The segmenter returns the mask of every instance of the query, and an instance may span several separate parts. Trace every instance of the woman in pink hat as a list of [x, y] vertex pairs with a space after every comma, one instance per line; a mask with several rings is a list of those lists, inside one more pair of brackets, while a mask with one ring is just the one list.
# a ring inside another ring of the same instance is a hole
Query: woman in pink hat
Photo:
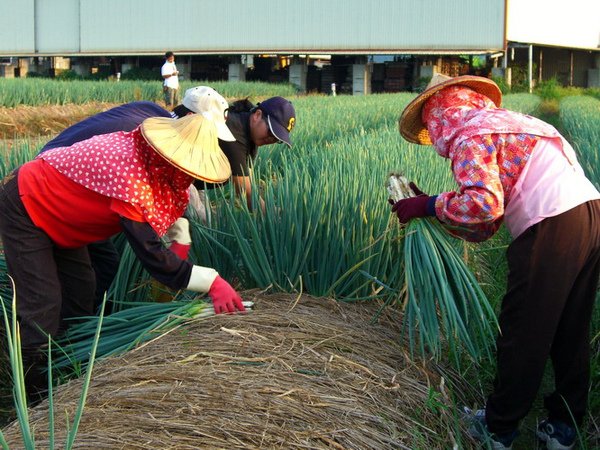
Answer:
[[426, 90], [408, 105], [401, 116], [399, 124], [402, 136], [410, 142], [433, 146], [441, 156], [450, 160], [457, 187], [455, 191], [429, 196], [418, 191], [419, 196], [399, 201], [391, 208], [403, 224], [416, 217], [434, 216], [455, 236], [477, 242], [490, 238], [504, 222], [514, 239], [507, 252], [509, 270], [507, 291], [503, 299], [499, 318], [500, 332], [497, 341], [497, 374], [486, 407], [473, 414], [471, 432], [476, 438], [489, 441], [494, 449], [510, 449], [516, 436], [519, 423], [527, 414], [539, 389], [547, 359], [551, 359], [555, 377], [555, 391], [544, 400], [549, 416], [538, 425], [537, 433], [550, 449], [570, 449], [575, 445], [576, 430], [585, 416], [590, 377], [590, 322], [600, 274], [600, 193], [586, 177], [571, 146], [553, 127], [535, 118], [499, 108], [502, 94], [494, 82], [486, 78], [471, 76], [452, 78], [439, 75], [433, 78]]

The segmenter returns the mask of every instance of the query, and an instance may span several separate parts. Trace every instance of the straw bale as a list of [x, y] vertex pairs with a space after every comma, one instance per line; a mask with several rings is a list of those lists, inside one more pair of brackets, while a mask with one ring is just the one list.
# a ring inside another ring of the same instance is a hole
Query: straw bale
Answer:
[[[439, 389], [439, 377], [431, 370], [412, 361], [401, 342], [397, 319], [385, 315], [378, 323], [370, 324], [376, 305], [344, 304], [332, 300], [290, 295], [264, 295], [254, 293], [255, 310], [245, 315], [218, 316], [189, 322], [120, 357], [108, 358], [96, 363], [87, 401], [74, 449], [236, 449], [240, 448], [337, 449], [435, 448], [428, 437], [449, 433], [451, 418], [444, 418], [425, 407], [431, 385]], [[56, 447], [62, 449], [65, 439], [65, 416], [74, 417], [83, 382], [79, 378], [59, 387], [55, 393], [56, 429]], [[48, 448], [48, 404], [46, 400], [31, 411], [31, 421], [36, 431], [37, 448]], [[19, 448], [20, 432], [14, 422], [3, 431], [11, 448]]]

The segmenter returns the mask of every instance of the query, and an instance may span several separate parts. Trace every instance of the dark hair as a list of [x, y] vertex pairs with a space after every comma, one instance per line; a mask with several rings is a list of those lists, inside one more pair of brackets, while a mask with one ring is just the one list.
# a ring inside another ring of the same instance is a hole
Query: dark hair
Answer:
[[182, 104], [179, 104], [174, 108], [172, 112], [179, 118], [185, 117], [185, 116], [190, 113], [194, 113], [192, 111]]
[[174, 56], [174, 53], [171, 51], [167, 51], [165, 54], [165, 58], [167, 58], [167, 59], [172, 56]]
[[239, 100], [237, 100], [230, 104], [228, 111], [236, 113], [247, 112], [253, 111], [255, 109], [255, 105], [251, 102], [249, 101], [247, 96], [247, 98]]

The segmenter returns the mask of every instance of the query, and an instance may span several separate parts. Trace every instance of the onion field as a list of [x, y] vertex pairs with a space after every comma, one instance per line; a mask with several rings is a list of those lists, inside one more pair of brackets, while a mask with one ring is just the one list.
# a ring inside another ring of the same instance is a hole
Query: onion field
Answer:
[[[400, 322], [398, 341], [407, 343], [406, 350], [415, 361], [432, 359], [467, 377], [474, 375], [467, 370], [492, 359], [496, 328], [495, 314], [505, 288], [505, 250], [510, 240], [504, 228], [487, 242], [475, 246], [446, 235], [437, 241], [425, 237], [424, 228], [401, 227], [391, 211], [385, 186], [390, 172], [401, 172], [425, 193], [432, 194], [455, 189], [448, 161], [439, 157], [433, 148], [410, 144], [400, 137], [397, 121], [400, 113], [414, 95], [408, 93], [361, 96], [294, 96], [287, 86], [211, 84], [230, 100], [250, 96], [252, 101], [278, 94], [292, 99], [298, 117], [292, 135], [293, 149], [280, 145], [261, 147], [254, 168], [254, 200], [257, 205], [260, 197], [266, 202], [266, 213], [251, 210], [235, 199], [230, 185], [206, 191], [211, 207], [208, 223], [192, 220], [192, 262], [215, 268], [241, 291], [254, 289], [263, 292], [301, 294], [353, 303], [373, 302], [381, 313], [392, 314]], [[158, 100], [155, 83], [112, 82], [102, 83], [66, 82], [64, 87], [33, 80], [37, 88], [24, 84], [15, 89], [10, 80], [0, 80], [0, 96], [4, 106], [79, 103], [95, 100], [117, 103], [141, 99]], [[561, 132], [571, 141], [589, 178], [600, 188], [600, 100], [589, 97], [568, 97], [560, 103]], [[152, 300], [152, 284], [124, 239], [116, 238], [123, 260], [109, 294], [118, 312]], [[0, 143], [0, 176], [5, 176], [10, 170], [35, 156], [38, 149], [50, 136], [22, 136]], [[600, 320], [597, 307], [593, 324], [592, 396], [590, 401], [591, 433], [597, 433], [600, 410]], [[527, 94], [506, 95], [502, 106], [535, 116], [541, 103], [538, 97]], [[423, 259], [423, 250], [441, 247], [455, 258], [435, 265]], [[459, 278], [463, 283], [454, 294], [458, 300], [445, 306], [440, 301], [441, 291], [455, 289]], [[0, 274], [0, 292], [3, 299], [13, 297], [4, 270]], [[421, 277], [421, 286], [434, 285], [426, 277], [439, 283], [439, 289], [417, 288], [414, 280]], [[363, 327], [378, 321], [377, 313]]]

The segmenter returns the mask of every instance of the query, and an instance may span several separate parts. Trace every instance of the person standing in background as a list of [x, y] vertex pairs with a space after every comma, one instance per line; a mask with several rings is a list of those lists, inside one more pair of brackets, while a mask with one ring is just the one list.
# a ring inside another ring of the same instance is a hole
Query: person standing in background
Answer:
[[178, 97], [179, 83], [178, 77], [179, 73], [175, 64], [175, 57], [173, 51], [167, 51], [165, 55], [166, 60], [161, 69], [161, 73], [163, 80], [163, 88], [165, 104], [170, 111], [179, 101]]

